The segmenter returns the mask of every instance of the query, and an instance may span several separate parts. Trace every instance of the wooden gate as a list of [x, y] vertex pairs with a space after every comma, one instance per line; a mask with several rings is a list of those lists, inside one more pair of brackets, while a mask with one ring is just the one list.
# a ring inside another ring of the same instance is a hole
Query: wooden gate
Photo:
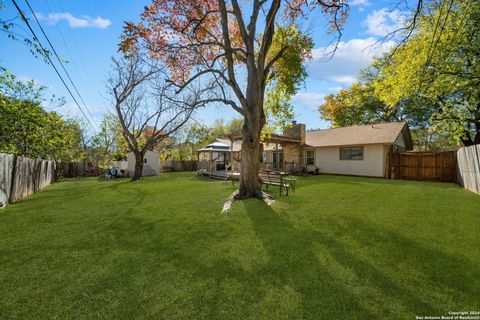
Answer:
[[405, 153], [391, 152], [387, 155], [387, 163], [385, 175], [387, 179], [395, 179], [414, 180], [427, 181], [450, 182], [455, 182], [456, 174], [456, 151], [447, 151], [445, 152], [430, 153], [418, 152], [410, 152]]

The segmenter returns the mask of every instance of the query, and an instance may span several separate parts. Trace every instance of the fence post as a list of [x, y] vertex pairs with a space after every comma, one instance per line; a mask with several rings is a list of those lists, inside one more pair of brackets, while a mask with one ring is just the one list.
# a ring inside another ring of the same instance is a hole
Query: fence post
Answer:
[[420, 154], [417, 154], [416, 169], [416, 176], [417, 180], [420, 180], [420, 163], [421, 159], [420, 158]]
[[402, 165], [403, 161], [402, 157], [402, 153], [399, 153], [398, 156], [398, 165], [397, 169], [398, 167], [398, 172], [396, 180], [397, 179], [402, 179], [403, 175], [402, 174]]
[[10, 190], [7, 201], [9, 203], [11, 203], [13, 198], [13, 193], [14, 189], [16, 172], [17, 162], [17, 155], [14, 154], [13, 157], [12, 165], [12, 169], [10, 183]]

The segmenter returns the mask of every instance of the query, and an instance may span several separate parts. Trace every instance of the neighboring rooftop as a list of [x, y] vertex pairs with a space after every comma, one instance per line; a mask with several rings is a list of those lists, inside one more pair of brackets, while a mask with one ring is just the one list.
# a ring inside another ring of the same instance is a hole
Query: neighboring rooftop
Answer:
[[[357, 126], [344, 127], [306, 132], [306, 144], [311, 146], [320, 147], [350, 145], [381, 144], [393, 144], [404, 130], [404, 129], [408, 127], [406, 122], [403, 121], [399, 122], [394, 122], [373, 124]], [[411, 140], [409, 134], [407, 140]]]

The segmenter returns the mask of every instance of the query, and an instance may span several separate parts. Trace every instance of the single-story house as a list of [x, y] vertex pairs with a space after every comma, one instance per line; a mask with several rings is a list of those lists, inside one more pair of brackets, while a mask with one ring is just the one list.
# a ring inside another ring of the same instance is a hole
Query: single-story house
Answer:
[[[144, 164], [143, 165], [142, 176], [149, 176], [158, 175], [160, 171], [160, 153], [148, 150], [146, 153], [143, 160]], [[132, 175], [135, 170], [135, 156], [133, 152], [129, 152], [127, 155], [128, 169], [129, 174]]]
[[402, 152], [412, 150], [413, 146], [409, 129], [406, 122], [392, 122], [367, 125], [346, 127], [323, 130], [312, 131], [306, 132], [305, 159], [306, 166], [315, 166], [321, 173], [384, 177], [386, 168], [387, 155], [389, 151], [397, 151]]
[[[264, 139], [262, 146], [261, 167], [265, 169], [274, 169], [293, 172], [305, 171], [332, 174], [355, 175], [381, 177], [385, 176], [387, 156], [389, 151], [407, 151], [413, 148], [410, 132], [406, 122], [392, 122], [321, 130], [307, 131], [305, 124], [295, 124], [281, 135], [273, 134]], [[198, 150], [199, 162], [221, 163], [221, 168], [217, 165], [211, 166], [201, 166], [210, 170], [219, 170], [230, 164], [240, 169], [241, 132], [229, 134], [227, 139], [219, 139], [204, 148]]]

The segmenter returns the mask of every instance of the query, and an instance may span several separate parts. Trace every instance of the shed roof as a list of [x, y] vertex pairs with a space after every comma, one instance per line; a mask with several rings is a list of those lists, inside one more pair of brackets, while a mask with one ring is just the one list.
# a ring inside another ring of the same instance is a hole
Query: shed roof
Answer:
[[406, 143], [411, 145], [411, 140], [407, 124], [404, 120], [400, 122], [394, 122], [373, 124], [329, 129], [306, 132], [306, 144], [310, 146], [317, 147], [339, 146], [346, 145], [384, 144], [394, 144], [398, 137], [406, 131], [408, 135]]

